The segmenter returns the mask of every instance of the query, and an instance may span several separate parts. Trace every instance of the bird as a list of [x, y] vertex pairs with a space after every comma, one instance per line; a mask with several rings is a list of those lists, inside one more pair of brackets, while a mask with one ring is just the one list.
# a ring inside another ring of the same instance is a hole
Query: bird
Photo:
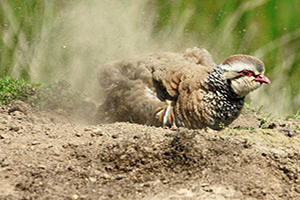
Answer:
[[233, 55], [227, 58], [218, 65], [214, 61], [211, 54], [204, 48], [193, 47], [195, 48], [188, 48], [184, 53], [164, 52], [152, 53], [142, 56], [110, 62], [101, 66], [98, 72], [97, 77], [100, 85], [105, 95], [105, 100], [98, 110], [98, 118], [104, 121], [114, 122], [117, 121], [124, 121], [160, 127], [185, 127], [191, 129], [202, 129], [207, 127], [216, 130], [220, 130], [232, 123], [240, 114], [244, 105], [246, 96], [252, 91], [256, 90], [263, 84], [271, 84], [271, 81], [264, 75], [265, 71], [264, 63], [259, 59], [253, 56], [241, 54]]

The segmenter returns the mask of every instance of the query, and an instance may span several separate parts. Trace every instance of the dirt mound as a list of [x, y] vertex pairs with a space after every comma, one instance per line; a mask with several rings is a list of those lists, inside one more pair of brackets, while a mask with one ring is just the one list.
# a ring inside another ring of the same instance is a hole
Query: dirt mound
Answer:
[[[62, 110], [50, 111], [37, 111], [20, 101], [8, 106], [2, 106], [0, 112], [0, 186], [0, 199], [154, 199], [300, 199], [300, 141], [299, 120], [275, 120], [265, 123], [257, 120], [258, 115], [247, 112], [236, 123], [237, 128], [228, 128], [218, 132], [211, 130], [166, 129], [127, 123], [119, 123], [95, 125], [82, 124]], [[250, 128], [246, 128], [241, 124], [246, 121], [254, 125]]]

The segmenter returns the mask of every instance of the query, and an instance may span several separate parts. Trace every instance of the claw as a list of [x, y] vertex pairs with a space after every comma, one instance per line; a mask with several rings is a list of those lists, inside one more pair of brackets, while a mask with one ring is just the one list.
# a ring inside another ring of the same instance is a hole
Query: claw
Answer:
[[155, 118], [158, 119], [158, 125], [163, 127], [168, 126], [175, 126], [176, 124], [176, 119], [173, 107], [174, 103], [173, 101], [167, 100], [166, 101], [166, 105], [158, 108], [154, 111]]
[[175, 114], [172, 108], [172, 111], [170, 115], [169, 116], [169, 124], [173, 125], [171, 126], [176, 126], [176, 121]]

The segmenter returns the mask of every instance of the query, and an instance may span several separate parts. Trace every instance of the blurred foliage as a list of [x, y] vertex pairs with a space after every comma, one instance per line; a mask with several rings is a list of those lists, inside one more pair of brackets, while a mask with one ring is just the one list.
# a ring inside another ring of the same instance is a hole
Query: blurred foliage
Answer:
[[[52, 26], [55, 20], [57, 13], [62, 9], [67, 6], [69, 1], [63, 1], [55, 0], [51, 1], [41, 0], [4, 0], [0, 2], [1, 9], [0, 10], [0, 63], [0, 75], [16, 75], [21, 78], [30, 79], [33, 75], [30, 71], [30, 65], [36, 53], [33, 49], [42, 42], [48, 43], [50, 49], [51, 45], [50, 41], [55, 39], [51, 37], [51, 33], [47, 33], [44, 31], [52, 29], [46, 28]], [[45, 34], [50, 35], [45, 42]], [[46, 73], [51, 73], [51, 70], [46, 69]]]
[[[277, 0], [221, 0], [217, 1], [189, 0], [184, 1], [176, 0], [153, 0], [148, 2], [143, 12], [155, 15], [151, 32], [151, 37], [156, 38], [163, 44], [166, 38], [172, 38], [179, 52], [188, 44], [206, 48], [213, 54], [218, 62], [230, 55], [240, 53], [253, 55], [262, 59], [266, 65], [267, 73], [273, 84], [252, 98], [261, 104], [267, 104], [283, 112], [298, 112], [300, 105], [300, 70], [299, 66], [300, 58], [300, 0], [283, 1]], [[42, 74], [41, 79], [46, 82], [50, 80], [52, 75], [57, 72], [58, 66], [67, 66], [73, 58], [83, 53], [74, 48], [66, 52], [55, 47], [55, 40], [63, 40], [73, 36], [68, 33], [62, 34], [61, 30], [68, 25], [63, 23], [64, 18], [58, 18], [60, 14], [71, 10], [75, 4], [94, 4], [98, 1], [66, 0], [62, 1], [58, 0], [49, 1], [45, 0], [2, 0], [0, 4], [1, 8], [0, 17], [0, 75], [11, 75], [30, 80], [36, 80], [37, 73]], [[132, 6], [138, 2], [131, 0], [119, 0], [111, 3], [116, 4], [121, 2], [123, 6]], [[57, 52], [61, 56], [53, 63], [54, 58], [51, 52]], [[99, 15], [99, 21], [104, 16]], [[57, 24], [58, 19], [63, 22]], [[84, 57], [90, 56], [87, 52]], [[33, 66], [37, 66], [33, 71]]]

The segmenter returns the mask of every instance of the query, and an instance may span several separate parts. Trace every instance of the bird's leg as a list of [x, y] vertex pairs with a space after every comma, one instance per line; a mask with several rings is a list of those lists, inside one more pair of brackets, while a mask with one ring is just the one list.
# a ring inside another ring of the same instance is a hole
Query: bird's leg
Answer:
[[176, 120], [174, 110], [174, 106], [175, 102], [170, 100], [166, 100], [165, 103], [167, 103], [163, 106], [158, 108], [154, 111], [154, 116], [157, 120], [158, 118], [158, 125], [163, 127], [168, 126], [176, 126]]

